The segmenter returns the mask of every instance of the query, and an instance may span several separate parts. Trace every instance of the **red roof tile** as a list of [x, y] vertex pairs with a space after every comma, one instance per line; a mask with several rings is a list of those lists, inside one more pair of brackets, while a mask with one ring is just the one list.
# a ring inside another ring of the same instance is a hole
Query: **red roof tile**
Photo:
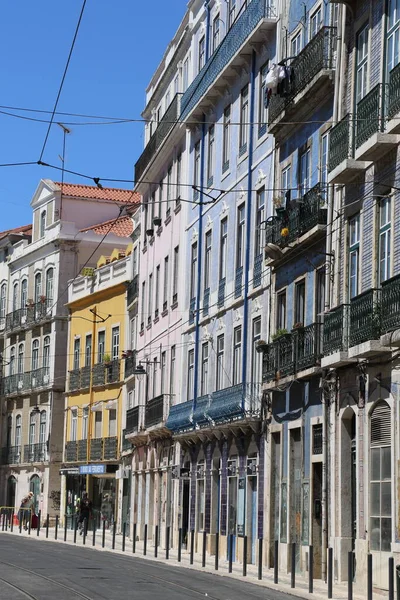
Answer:
[[32, 224], [22, 226], [0, 232], [0, 239], [2, 239], [8, 235], [13, 234], [17, 234], [26, 235], [28, 236], [32, 234]]
[[113, 201], [132, 204], [136, 203], [140, 201], [140, 195], [135, 191], [118, 188], [105, 187], [101, 189], [96, 186], [91, 186], [87, 185], [66, 183], [54, 182], [56, 186], [58, 186], [60, 190], [62, 185], [63, 194], [71, 197], [97, 199]]
[[131, 217], [125, 216], [117, 219], [118, 220], [113, 219], [81, 230], [82, 232], [93, 231], [97, 234], [102, 235], [109, 233], [113, 233], [118, 236], [123, 237], [129, 237], [133, 232], [133, 223]]

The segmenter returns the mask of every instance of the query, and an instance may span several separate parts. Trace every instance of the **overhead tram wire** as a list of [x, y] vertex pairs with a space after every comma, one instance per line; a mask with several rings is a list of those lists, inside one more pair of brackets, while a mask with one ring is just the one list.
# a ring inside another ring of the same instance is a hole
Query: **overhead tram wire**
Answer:
[[67, 60], [59, 87], [55, 103], [51, 114], [51, 118], [49, 122], [42, 148], [40, 153], [39, 162], [42, 160], [44, 153], [48, 140], [50, 132], [54, 119], [58, 104], [61, 94], [68, 70], [74, 48], [80, 27], [86, 4], [88, 0], [83, 0], [82, 6], [70, 48]]

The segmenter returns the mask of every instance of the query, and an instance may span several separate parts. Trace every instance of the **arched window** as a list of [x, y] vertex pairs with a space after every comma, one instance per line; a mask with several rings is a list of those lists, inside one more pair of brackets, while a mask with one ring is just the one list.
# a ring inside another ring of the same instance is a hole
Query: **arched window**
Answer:
[[374, 408], [370, 416], [370, 519], [371, 551], [390, 552], [391, 548], [392, 509], [391, 470], [391, 410], [386, 401], [379, 401]]
[[43, 410], [40, 414], [40, 419], [39, 438], [39, 442], [41, 445], [45, 445], [46, 441], [46, 432], [47, 414], [45, 410]]
[[12, 443], [12, 415], [9, 415], [7, 419], [7, 434], [6, 445], [8, 449], [11, 447]]
[[16, 350], [14, 345], [10, 350], [10, 356], [9, 373], [10, 375], [14, 375], [15, 373], [15, 366]]
[[47, 370], [49, 369], [50, 363], [50, 336], [46, 336], [44, 339], [43, 346], [43, 362], [42, 366]]
[[15, 446], [19, 448], [20, 448], [21, 444], [22, 436], [22, 417], [21, 415], [17, 415], [16, 420], [15, 439]]
[[54, 270], [53, 268], [49, 268], [46, 273], [46, 306], [47, 308], [51, 308], [53, 302], [54, 290]]
[[34, 286], [34, 300], [37, 304], [40, 300], [41, 295], [42, 297], [42, 275], [40, 272], [35, 275]]
[[19, 287], [18, 283], [15, 283], [13, 286], [13, 290], [12, 307], [12, 311], [16, 311], [18, 309], [19, 293]]
[[27, 298], [28, 288], [28, 283], [27, 279], [24, 279], [21, 283], [21, 295], [20, 293], [21, 301], [21, 309], [25, 309], [27, 305], [28, 296]]
[[17, 371], [19, 374], [24, 373], [24, 345], [22, 342], [18, 347], [18, 354]]
[[45, 234], [46, 222], [46, 210], [45, 210], [41, 212], [40, 219], [40, 228], [39, 237], [42, 238], [43, 238]]
[[6, 283], [1, 284], [0, 293], [0, 319], [4, 319], [6, 314], [6, 294], [7, 288]]
[[35, 339], [32, 344], [31, 370], [33, 371], [39, 369], [39, 340]]
[[36, 417], [35, 413], [32, 412], [30, 415], [29, 434], [29, 446], [31, 447], [35, 444], [36, 440]]

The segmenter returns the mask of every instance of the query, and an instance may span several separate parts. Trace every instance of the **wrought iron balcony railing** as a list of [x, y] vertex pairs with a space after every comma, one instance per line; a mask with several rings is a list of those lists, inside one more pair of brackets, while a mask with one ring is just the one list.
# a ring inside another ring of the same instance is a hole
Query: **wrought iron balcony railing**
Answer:
[[387, 91], [387, 86], [383, 84], [379, 83], [363, 98], [357, 103], [356, 130], [356, 148], [358, 148], [376, 133], [384, 130], [385, 122], [385, 110]]
[[400, 327], [400, 275], [391, 278], [382, 283], [381, 312], [381, 319], [382, 333], [387, 333]]
[[47, 448], [46, 443], [38, 443], [34, 444], [29, 444], [24, 446], [24, 463], [36, 463], [43, 462], [47, 460]]
[[90, 366], [86, 366], [81, 368], [80, 373], [80, 387], [84, 389], [85, 388], [89, 388], [90, 386], [91, 371], [91, 367]]
[[139, 427], [139, 411], [140, 407], [136, 406], [127, 410], [126, 415], [126, 434], [130, 434], [135, 432], [138, 431]]
[[331, 310], [324, 315], [323, 338], [323, 351], [324, 355], [330, 355], [336, 352], [342, 352], [348, 349], [349, 316], [350, 306], [349, 304], [343, 304]]
[[201, 99], [209, 88], [232, 60], [237, 53], [257, 26], [262, 20], [275, 18], [276, 14], [275, 7], [275, 3], [271, 0], [253, 0], [248, 3], [247, 7], [237, 19], [215, 51], [200, 71], [184, 94], [181, 101], [181, 119], [184, 119], [188, 115]]
[[293, 333], [293, 337], [295, 354], [295, 367], [297, 372], [311, 368], [317, 365], [321, 359], [322, 343], [322, 327], [321, 323], [315, 323], [310, 325], [296, 329]]
[[263, 255], [262, 253], [254, 257], [253, 276], [253, 287], [257, 287], [261, 285], [262, 281], [262, 275], [263, 259]]
[[203, 302], [203, 316], [207, 316], [209, 314], [209, 310], [210, 292], [210, 288], [206, 288], [204, 291]]
[[169, 408], [165, 406], [168, 398], [169, 397], [163, 394], [156, 397], [147, 402], [145, 406], [145, 425], [146, 429], [162, 424], [164, 420], [164, 414], [167, 414]]
[[355, 346], [364, 343], [370, 340], [375, 340], [379, 339], [381, 330], [381, 289], [370, 289], [350, 300], [350, 325], [349, 346]]
[[314, 187], [304, 194], [301, 200], [295, 207], [284, 211], [282, 215], [271, 217], [266, 223], [266, 243], [272, 243], [283, 247], [293, 242], [317, 225], [325, 225], [327, 222], [327, 213], [325, 193], [325, 188], [321, 183], [317, 183]]
[[390, 71], [389, 77], [388, 108], [388, 118], [391, 119], [395, 117], [400, 111], [400, 62]]
[[335, 68], [335, 51], [336, 28], [325, 26], [316, 34], [293, 61], [290, 66], [294, 70], [295, 80], [291, 90], [286, 97], [272, 96], [269, 106], [269, 121], [275, 121], [283, 110], [295, 100], [297, 95], [304, 90], [321, 71], [326, 70], [330, 70]]
[[225, 301], [226, 278], [222, 278], [219, 282], [218, 291], [218, 295], [217, 304], [219, 308], [223, 306]]
[[128, 433], [126, 429], [123, 429], [122, 434], [122, 446], [121, 448], [122, 452], [126, 452], [130, 450], [132, 450], [132, 445], [130, 441], [125, 438], [126, 434]]
[[28, 327], [44, 320], [51, 319], [52, 313], [53, 299], [44, 299], [44, 300], [36, 303], [30, 304], [25, 307], [16, 310], [6, 315], [6, 330], [10, 331], [16, 329]]
[[49, 385], [50, 381], [49, 370], [48, 366], [28, 372], [13, 374], [3, 378], [1, 381], [1, 388], [4, 395], [17, 394]]
[[132, 304], [138, 297], [139, 281], [139, 275], [137, 274], [129, 284], [127, 288], [127, 304], [128, 306]]
[[242, 290], [243, 272], [243, 267], [241, 266], [236, 269], [235, 278], [235, 298], [239, 298], [242, 294]]
[[69, 371], [69, 391], [71, 392], [79, 390], [81, 386], [80, 385], [80, 369], [76, 369]]
[[126, 356], [124, 363], [125, 379], [133, 375], [136, 367], [136, 353], [132, 351], [132, 355]]
[[15, 464], [21, 464], [21, 446], [10, 446], [2, 448], [1, 459], [2, 464], [6, 464], [10, 465]]
[[76, 441], [68, 441], [66, 442], [65, 451], [65, 461], [68, 462], [76, 462], [78, 458], [78, 445]]
[[189, 320], [188, 318], [189, 325], [192, 325], [194, 323], [195, 317], [196, 298], [192, 298], [190, 301], [189, 312]]
[[328, 164], [329, 173], [337, 167], [345, 160], [354, 157], [355, 137], [355, 131], [353, 117], [349, 112], [344, 118], [331, 129], [330, 134]]
[[100, 386], [105, 385], [105, 366], [103, 362], [101, 362], [94, 365], [93, 370], [93, 386]]
[[178, 120], [181, 108], [180, 107], [180, 101], [182, 94], [176, 94], [163, 116], [159, 122], [157, 127], [141, 155], [135, 165], [135, 182], [138, 182], [149, 165], [154, 158], [162, 144], [176, 124]]
[[240, 384], [216, 391], [211, 394], [211, 401], [206, 413], [209, 419], [215, 423], [230, 422], [240, 419], [246, 416], [259, 417], [261, 408], [261, 383], [240, 383]]
[[116, 459], [118, 455], [117, 438], [118, 437], [106, 437], [108, 438], [104, 438], [104, 445], [103, 456], [104, 460], [111, 460]]
[[87, 439], [82, 439], [77, 442], [77, 457], [78, 461], [87, 461]]
[[102, 438], [95, 438], [90, 440], [90, 460], [92, 461], [98, 460], [102, 460], [103, 458], [103, 453], [104, 439]]
[[120, 381], [120, 361], [119, 359], [115, 359], [105, 365], [106, 369], [106, 383], [115, 383]]

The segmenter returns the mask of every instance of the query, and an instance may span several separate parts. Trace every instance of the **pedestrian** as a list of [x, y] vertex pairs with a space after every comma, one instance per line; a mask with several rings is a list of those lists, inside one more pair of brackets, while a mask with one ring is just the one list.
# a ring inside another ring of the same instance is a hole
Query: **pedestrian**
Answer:
[[92, 512], [92, 503], [89, 499], [87, 493], [84, 493], [78, 503], [79, 516], [78, 523], [78, 527], [80, 531], [81, 536], [83, 532], [82, 523], [84, 528], [86, 527], [86, 532], [90, 516]]
[[20, 522], [23, 524], [25, 531], [28, 527], [29, 519], [31, 519], [32, 511], [34, 504], [34, 497], [33, 492], [30, 491], [26, 496], [24, 496], [20, 504], [19, 517]]

